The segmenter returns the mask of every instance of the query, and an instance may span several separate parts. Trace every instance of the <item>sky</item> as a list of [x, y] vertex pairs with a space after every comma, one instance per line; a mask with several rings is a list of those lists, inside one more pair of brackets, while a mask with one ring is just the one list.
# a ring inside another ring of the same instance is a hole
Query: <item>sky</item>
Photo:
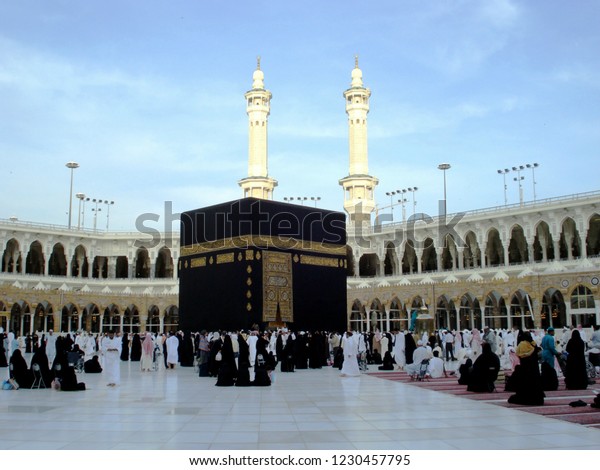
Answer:
[[[273, 197], [320, 197], [319, 207], [343, 211], [343, 194], [338, 180], [348, 175], [348, 134], [343, 91], [349, 87], [356, 54], [366, 86], [372, 91], [368, 121], [370, 174], [380, 179], [375, 198], [382, 212], [390, 212], [387, 192], [416, 186], [417, 211], [435, 215], [443, 195], [443, 173], [436, 167], [441, 163], [452, 164], [446, 175], [448, 213], [504, 205], [503, 168], [535, 163], [536, 199], [600, 190], [600, 3], [596, 1], [403, 1], [307, 0], [302, 2], [173, 0], [0, 1], [0, 157], [2, 176], [0, 218], [63, 225], [68, 223], [70, 171], [64, 164], [73, 160], [81, 165], [73, 173], [73, 193], [80, 192], [91, 198], [111, 200], [109, 229], [134, 232], [139, 221], [162, 230], [181, 212], [242, 197], [237, 181], [247, 176], [248, 135], [244, 93], [250, 89], [258, 55], [272, 97], [269, 124], [269, 175], [279, 181]], [[506, 174], [508, 204], [519, 203], [517, 173]], [[533, 201], [533, 172], [521, 172], [524, 201]], [[82, 225], [93, 227], [93, 204], [86, 204]], [[98, 230], [107, 230], [106, 205], [96, 219]], [[78, 201], [73, 196], [72, 225], [80, 223]], [[394, 220], [401, 218], [400, 205], [395, 205]]]

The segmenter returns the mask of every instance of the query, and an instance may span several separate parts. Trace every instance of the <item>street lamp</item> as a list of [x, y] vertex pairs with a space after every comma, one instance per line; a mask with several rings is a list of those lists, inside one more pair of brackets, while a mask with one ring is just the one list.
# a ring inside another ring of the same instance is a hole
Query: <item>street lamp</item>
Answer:
[[100, 199], [92, 199], [92, 201], [95, 205], [95, 207], [91, 209], [94, 214], [94, 219], [93, 228], [94, 232], [96, 231], [97, 227], [97, 218], [98, 212], [102, 210], [101, 208], [98, 208], [98, 204], [101, 204], [103, 201]]
[[504, 189], [504, 201], [505, 207], [507, 204], [507, 189], [506, 178], [506, 174], [510, 172], [510, 170], [508, 169], [500, 169], [496, 171], [499, 173], [497, 174], [501, 174], [503, 175]]
[[69, 202], [68, 223], [68, 227], [69, 231], [71, 229], [72, 203], [73, 179], [73, 175], [75, 169], [79, 167], [79, 163], [72, 161], [68, 161], [65, 166], [71, 170], [70, 173], [70, 189]]
[[413, 216], [415, 215], [416, 211], [416, 205], [417, 203], [415, 197], [416, 192], [418, 189], [418, 187], [410, 187], [406, 190], [412, 193], [413, 205]]
[[82, 213], [82, 204], [85, 200], [85, 194], [80, 192], [76, 193], [76, 198], [79, 199], [78, 219], [78, 223], [77, 228], [79, 231], [81, 229]]
[[[404, 193], [401, 200], [400, 198], [398, 201], [398, 203], [400, 203], [402, 207], [402, 222], [404, 223], [406, 219], [406, 212], [405, 203], [409, 201], [404, 197]], [[401, 191], [405, 192], [408, 190], [403, 190]]]
[[314, 203], [315, 209], [317, 206], [317, 202], [321, 200], [321, 197], [311, 197], [311, 200], [315, 202]]
[[392, 191], [390, 192], [386, 192], [386, 195], [390, 197], [390, 209], [392, 221], [393, 221], [393, 205], [394, 207], [393, 200], [393, 196], [399, 192], [400, 191]]
[[526, 168], [522, 165], [518, 165], [520, 166], [514, 166], [513, 165], [512, 170], [517, 173], [518, 176], [514, 178], [513, 179], [518, 182], [519, 192], [519, 198], [520, 204], [522, 207], [523, 203], [523, 195], [522, 180], [524, 180], [524, 176], [521, 176], [520, 172]]
[[113, 205], [114, 205], [114, 201], [112, 201], [104, 200], [104, 204], [106, 204], [107, 208], [107, 218], [106, 229], [107, 233], [109, 229], [109, 222], [110, 206]]
[[446, 171], [451, 168], [451, 165], [447, 163], [443, 163], [438, 165], [438, 169], [442, 170], [443, 171], [444, 183], [444, 215], [448, 214], [447, 213], [447, 208], [446, 187]]
[[525, 164], [526, 168], [528, 168], [532, 170], [533, 188], [533, 195], [534, 203], [536, 200], [536, 186], [535, 173], [535, 169], [540, 166], [539, 165], [538, 163], [534, 163], [530, 164]]

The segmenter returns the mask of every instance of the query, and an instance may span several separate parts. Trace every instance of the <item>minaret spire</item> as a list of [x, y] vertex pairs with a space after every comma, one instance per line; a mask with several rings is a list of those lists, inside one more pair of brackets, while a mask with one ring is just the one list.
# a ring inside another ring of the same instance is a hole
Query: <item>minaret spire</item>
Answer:
[[350, 217], [350, 224], [370, 223], [370, 214], [375, 210], [374, 189], [378, 183], [378, 179], [368, 174], [368, 151], [367, 128], [367, 115], [369, 111], [369, 100], [371, 91], [363, 86], [362, 71], [358, 66], [358, 55], [355, 55], [355, 67], [351, 73], [351, 87], [343, 93], [346, 103], [346, 112], [348, 116], [349, 136], [349, 175], [338, 182], [343, 186], [345, 195], [344, 202], [344, 208]]
[[244, 197], [253, 197], [263, 199], [272, 199], [274, 189], [277, 185], [277, 181], [268, 176], [268, 146], [267, 137], [268, 117], [270, 113], [270, 102], [272, 95], [264, 86], [264, 74], [260, 67], [260, 56], [257, 56], [257, 67], [253, 74], [253, 80], [252, 89], [245, 94], [246, 99], [249, 130], [248, 165], [248, 177], [237, 182], [244, 191]]

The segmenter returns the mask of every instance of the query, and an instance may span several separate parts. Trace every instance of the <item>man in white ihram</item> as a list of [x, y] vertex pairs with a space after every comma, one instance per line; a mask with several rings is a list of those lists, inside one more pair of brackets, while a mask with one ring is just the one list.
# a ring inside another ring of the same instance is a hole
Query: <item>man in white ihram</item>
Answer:
[[341, 346], [343, 350], [344, 359], [340, 376], [343, 377], [349, 377], [360, 376], [360, 373], [357, 356], [358, 352], [358, 335], [354, 335], [350, 330], [343, 337]]
[[167, 341], [166, 339], [167, 357], [167, 365], [168, 369], [174, 369], [179, 361], [178, 354], [179, 341], [176, 335], [170, 332]]
[[110, 330], [107, 337], [102, 340], [102, 351], [104, 359], [104, 373], [106, 374], [108, 381], [107, 386], [114, 387], [120, 383], [120, 356], [122, 344], [122, 340], [116, 337], [114, 331]]

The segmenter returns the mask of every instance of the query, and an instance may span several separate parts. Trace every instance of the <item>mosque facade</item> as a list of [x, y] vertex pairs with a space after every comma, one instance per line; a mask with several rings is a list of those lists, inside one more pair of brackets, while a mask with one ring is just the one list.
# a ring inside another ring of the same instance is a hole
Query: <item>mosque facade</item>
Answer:
[[[357, 59], [351, 74], [351, 85], [343, 94], [348, 117], [349, 155], [348, 174], [338, 181], [344, 191], [343, 207], [347, 214], [347, 319], [349, 328], [360, 331], [408, 329], [411, 312], [426, 310], [434, 317], [436, 326], [454, 329], [527, 327], [535, 328], [598, 324], [600, 320], [600, 191], [471, 211], [434, 217], [415, 214], [397, 223], [383, 223], [375, 201], [376, 177], [369, 174], [367, 119], [371, 91], [365, 87]], [[158, 239], [150, 239], [138, 232], [108, 232], [19, 221], [14, 219], [0, 220], [0, 249], [2, 253], [0, 277], [0, 326], [20, 334], [48, 331], [89, 331], [95, 333], [109, 330], [162, 332], [177, 329], [179, 322], [178, 299], [179, 235], [163, 233]], [[277, 181], [269, 175], [267, 135], [271, 93], [264, 88], [264, 76], [259, 62], [253, 76], [253, 88], [245, 94], [249, 128], [248, 176], [238, 182], [245, 197], [273, 199]]]

